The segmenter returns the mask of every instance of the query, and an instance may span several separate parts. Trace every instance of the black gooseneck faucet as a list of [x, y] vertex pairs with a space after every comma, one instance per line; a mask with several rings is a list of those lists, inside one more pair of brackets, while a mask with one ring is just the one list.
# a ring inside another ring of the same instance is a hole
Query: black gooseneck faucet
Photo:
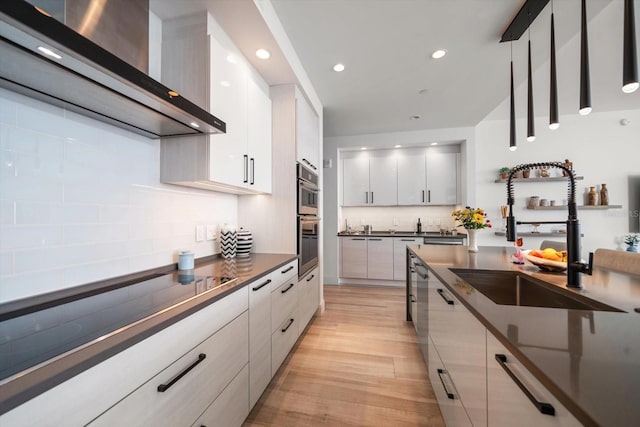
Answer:
[[[581, 289], [581, 273], [592, 275], [593, 253], [589, 253], [589, 263], [586, 264], [580, 261], [580, 228], [577, 215], [575, 176], [573, 170], [563, 163], [557, 162], [541, 162], [537, 163], [522, 164], [515, 167], [511, 170], [507, 179], [507, 201], [509, 209], [507, 220], [507, 241], [514, 242], [517, 240], [517, 232], [516, 225], [521, 224], [566, 224], [567, 228], [566, 236], [567, 246], [567, 287], [577, 289]], [[515, 173], [527, 169], [538, 169], [540, 168], [557, 168], [565, 171], [569, 178], [568, 199], [568, 218], [566, 222], [556, 221], [545, 221], [525, 222], [517, 221], [513, 215], [514, 194], [513, 187], [513, 177]]]

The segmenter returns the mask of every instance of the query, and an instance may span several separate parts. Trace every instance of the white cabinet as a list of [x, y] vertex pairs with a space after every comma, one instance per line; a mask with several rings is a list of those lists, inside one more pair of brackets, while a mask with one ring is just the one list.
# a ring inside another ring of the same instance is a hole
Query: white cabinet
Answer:
[[423, 237], [395, 237], [393, 240], [393, 280], [402, 281], [406, 281], [406, 246], [408, 245], [423, 244]]
[[261, 278], [248, 285], [249, 293], [249, 377], [250, 381], [249, 394], [250, 408], [253, 407], [266, 388], [272, 378], [271, 365], [271, 286], [273, 272], [271, 274]]
[[[452, 294], [435, 276], [430, 270], [428, 276], [428, 333], [431, 343], [437, 352], [446, 373], [440, 373], [435, 378], [431, 378], [435, 388], [439, 387], [444, 380], [442, 387], [446, 388], [449, 392], [445, 399], [439, 400], [440, 404], [445, 406], [450, 405], [452, 400], [460, 400], [469, 419], [474, 426], [486, 426], [487, 412], [486, 377], [486, 329]], [[443, 415], [448, 423], [443, 409]]]
[[346, 278], [358, 278], [367, 279], [367, 241], [365, 237], [342, 237], [339, 239], [341, 244], [340, 253], [340, 276]]
[[[170, 425], [191, 425], [248, 363], [248, 342], [247, 338], [248, 314], [244, 313], [224, 327], [208, 339], [188, 352], [92, 422], [91, 426], [109, 426], [120, 425], [125, 422], [129, 426]], [[244, 399], [248, 386], [237, 399], [243, 400], [243, 408], [248, 408], [248, 402]], [[246, 409], [241, 412], [246, 416]]]
[[408, 150], [399, 150], [397, 157], [397, 169], [398, 205], [424, 205], [426, 202], [426, 171], [425, 150]]
[[458, 171], [459, 157], [458, 153], [440, 152], [429, 150], [426, 156], [426, 187], [427, 191], [426, 200], [426, 205], [455, 205], [458, 201]]
[[395, 156], [390, 152], [380, 151], [371, 155], [364, 153], [354, 157], [347, 157], [342, 160], [343, 194], [342, 206], [392, 206], [397, 205], [397, 168]]
[[299, 335], [299, 326], [300, 320], [298, 316], [298, 283], [297, 276], [294, 276], [272, 290], [271, 295], [271, 300], [272, 322], [271, 320], [272, 340], [272, 374], [275, 374], [295, 343]]
[[248, 387], [249, 377], [249, 368], [246, 366], [233, 380], [221, 394], [192, 426], [193, 427], [215, 426], [236, 427], [242, 426], [244, 421], [249, 413], [249, 407], [247, 401], [241, 397]]
[[171, 35], [163, 41], [163, 51], [168, 57], [177, 49], [182, 49], [180, 68], [172, 65], [163, 66], [163, 83], [182, 91], [183, 95], [200, 99], [205, 93], [207, 110], [226, 123], [226, 134], [165, 138], [161, 142], [161, 181], [167, 183], [241, 194], [271, 192], [271, 124], [272, 112], [268, 85], [253, 69], [213, 18], [208, 19], [204, 13], [202, 17], [190, 17], [168, 21], [163, 27], [163, 33]]
[[[487, 341], [487, 386], [488, 408], [488, 423], [490, 427], [513, 426], [515, 420], [518, 426], [528, 427], [551, 426], [578, 426], [583, 425], [537, 380], [533, 376], [493, 335], [488, 334]], [[532, 399], [537, 400], [537, 405], [526, 395], [517, 382], [521, 384], [531, 395]], [[553, 416], [542, 412], [553, 412]]]
[[367, 279], [393, 280], [393, 270], [394, 266], [393, 262], [394, 258], [393, 253], [394, 247], [392, 238], [379, 238], [371, 237], [367, 239]]
[[300, 279], [298, 283], [299, 295], [299, 313], [300, 321], [299, 328], [301, 333], [312, 318], [318, 308], [320, 299], [320, 286], [318, 268], [316, 267]]
[[317, 172], [320, 167], [319, 119], [311, 105], [302, 94], [296, 91], [296, 143], [297, 161], [309, 168]]

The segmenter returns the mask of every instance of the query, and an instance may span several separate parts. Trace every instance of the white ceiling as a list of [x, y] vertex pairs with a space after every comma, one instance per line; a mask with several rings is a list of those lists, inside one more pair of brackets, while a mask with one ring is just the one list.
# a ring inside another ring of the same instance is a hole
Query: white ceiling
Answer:
[[[336, 136], [438, 128], [475, 126], [508, 97], [508, 75], [511, 45], [498, 43], [503, 32], [524, 2], [520, 0], [270, 0], [324, 107], [324, 136]], [[209, 8], [269, 84], [294, 82], [291, 71], [278, 60], [281, 53], [259, 19], [252, 1], [242, 0], [151, 0], [151, 8], [163, 19]], [[609, 24], [616, 37], [590, 32], [591, 74], [599, 77], [597, 52], [606, 48], [597, 46], [603, 40], [610, 43], [621, 41], [623, 0], [591, 0], [587, 2], [590, 23], [606, 8], [615, 19]], [[556, 45], [559, 51], [579, 34], [580, 0], [555, 0]], [[550, 3], [531, 26], [534, 68], [548, 67]], [[633, 103], [640, 105], [637, 94], [627, 97], [620, 106], [621, 90], [601, 94], [592, 85], [592, 91], [598, 98], [597, 111], [632, 108]], [[276, 53], [274, 62], [270, 65], [255, 60], [252, 53], [259, 44], [267, 42]], [[514, 64], [522, 70], [526, 70], [526, 32], [521, 40], [513, 43]], [[536, 104], [548, 105], [547, 87], [536, 92]], [[433, 60], [429, 55], [441, 47], [449, 53], [441, 60]], [[338, 74], [331, 69], [336, 62], [344, 63], [346, 70]], [[516, 85], [525, 81], [526, 71], [516, 73]], [[617, 83], [621, 78], [621, 72], [609, 78]], [[621, 70], [621, 43], [619, 65], [613, 68]], [[409, 120], [413, 115], [421, 115], [419, 120]]]

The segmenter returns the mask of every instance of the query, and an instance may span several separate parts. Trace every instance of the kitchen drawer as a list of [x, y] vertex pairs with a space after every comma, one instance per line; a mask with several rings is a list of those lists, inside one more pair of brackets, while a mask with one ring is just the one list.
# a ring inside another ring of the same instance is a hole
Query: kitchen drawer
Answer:
[[193, 427], [213, 427], [217, 426], [230, 427], [241, 426], [249, 413], [249, 408], [247, 400], [241, 397], [246, 396], [249, 379], [249, 370], [246, 365], [226, 388], [193, 425]]
[[273, 286], [272, 289], [297, 276], [298, 270], [298, 259], [295, 259], [287, 264], [273, 271], [271, 274], [273, 282]]
[[14, 427], [40, 425], [85, 425], [128, 395], [192, 349], [201, 343], [226, 324], [248, 309], [248, 293], [246, 286], [223, 298], [100, 363], [92, 367], [0, 416], [0, 425]]
[[285, 282], [280, 286], [274, 289], [271, 294], [271, 306], [272, 310], [271, 323], [271, 331], [273, 332], [287, 319], [297, 306], [298, 302], [298, 282], [297, 277], [294, 277]]
[[297, 311], [295, 308], [278, 327], [272, 335], [272, 371], [274, 375], [290, 351], [297, 340], [299, 331], [297, 315]]
[[[162, 425], [171, 426], [191, 425], [217, 397], [248, 362], [248, 312], [244, 313], [199, 345], [194, 348], [92, 422], [90, 426], [113, 426], [117, 425], [138, 426]], [[248, 394], [244, 393], [244, 405], [248, 407]], [[163, 392], [159, 387], [166, 387]]]
[[302, 333], [309, 322], [315, 313], [319, 305], [319, 278], [318, 269], [315, 268], [298, 282], [299, 286], [298, 290], [299, 294], [299, 312], [300, 322], [298, 326], [299, 328], [299, 333]]
[[430, 381], [438, 402], [441, 413], [447, 426], [473, 426], [463, 406], [452, 378], [442, 362], [431, 339], [428, 339], [428, 371]]
[[267, 386], [271, 379], [271, 335], [272, 331], [271, 324], [271, 290], [272, 278], [273, 272], [270, 275], [263, 277], [248, 285], [249, 291], [249, 366], [250, 388], [250, 407], [253, 407]]

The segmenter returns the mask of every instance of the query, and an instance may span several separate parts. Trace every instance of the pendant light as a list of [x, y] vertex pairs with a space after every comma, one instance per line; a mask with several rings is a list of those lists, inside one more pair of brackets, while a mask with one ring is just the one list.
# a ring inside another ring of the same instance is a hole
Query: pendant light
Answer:
[[530, 36], [530, 30], [529, 30], [528, 53], [528, 102], [527, 125], [527, 141], [531, 142], [535, 141], [535, 120], [533, 100], [532, 75], [531, 43]]
[[553, 9], [553, 0], [552, 3], [551, 24], [550, 67], [550, 106], [549, 129], [554, 130], [559, 128], [558, 108], [556, 64], [555, 43], [554, 18]]
[[624, 43], [623, 47], [624, 51], [623, 66], [623, 84], [622, 91], [626, 93], [631, 93], [637, 90], [639, 86], [638, 77], [635, 27], [634, 0], [625, 0], [624, 17]]
[[588, 50], [587, 16], [586, 9], [586, 0], [582, 0], [581, 21], [581, 51], [580, 74], [580, 104], [579, 115], [588, 115], [592, 110], [590, 86], [589, 59]]
[[512, 42], [510, 42], [511, 50], [510, 75], [510, 144], [509, 149], [514, 152], [517, 148], [516, 139], [515, 109], [514, 86], [513, 58], [512, 57]]

